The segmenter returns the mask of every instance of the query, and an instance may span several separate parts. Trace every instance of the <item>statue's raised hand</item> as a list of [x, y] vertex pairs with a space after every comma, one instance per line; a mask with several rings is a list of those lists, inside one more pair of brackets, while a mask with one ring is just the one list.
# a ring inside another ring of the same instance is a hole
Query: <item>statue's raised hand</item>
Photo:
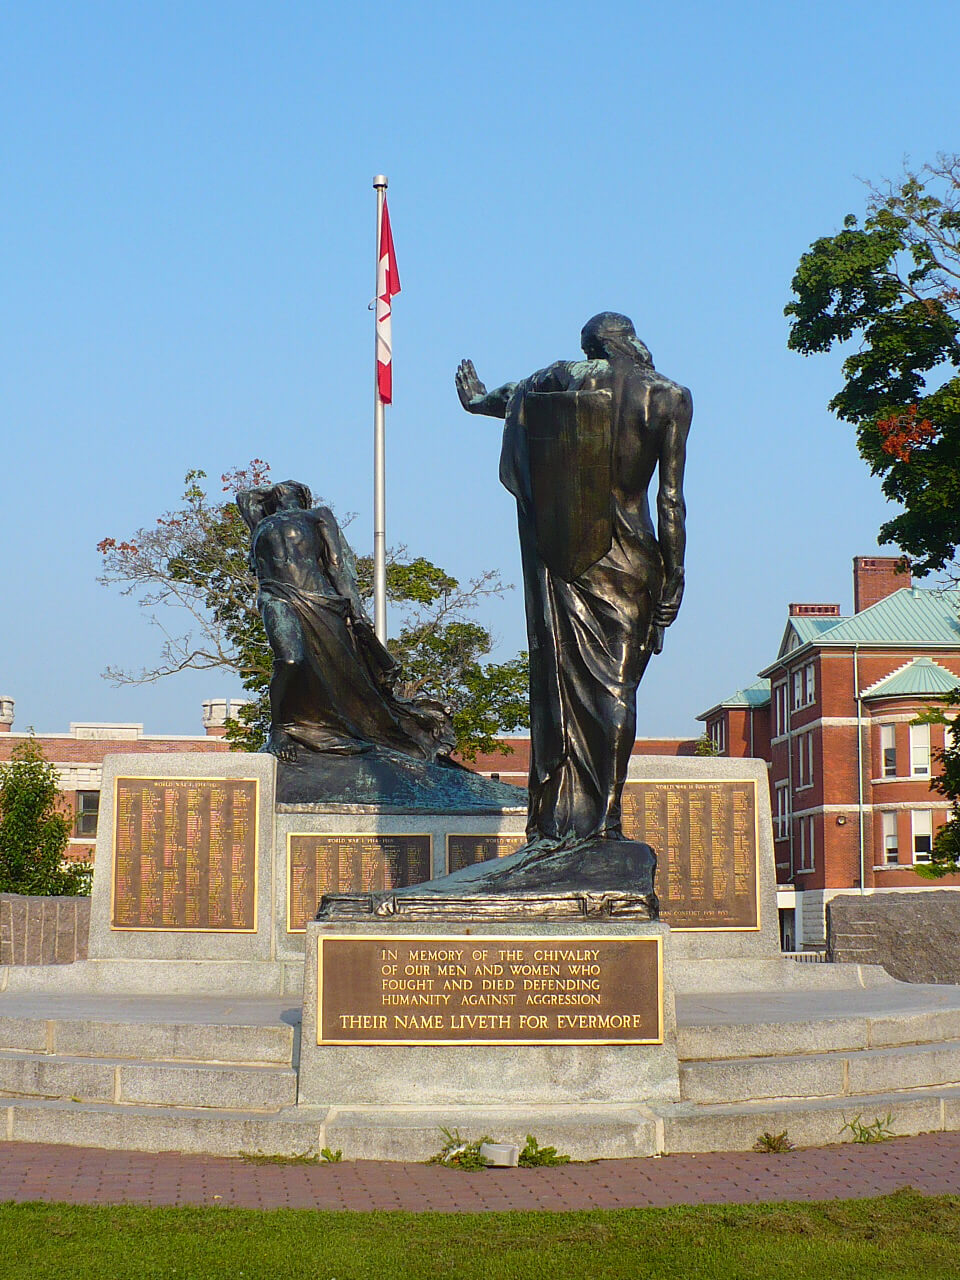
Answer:
[[456, 385], [459, 398], [464, 409], [470, 412], [476, 412], [478, 406], [486, 396], [486, 386], [479, 380], [474, 366], [471, 360], [465, 359], [460, 363], [455, 376]]

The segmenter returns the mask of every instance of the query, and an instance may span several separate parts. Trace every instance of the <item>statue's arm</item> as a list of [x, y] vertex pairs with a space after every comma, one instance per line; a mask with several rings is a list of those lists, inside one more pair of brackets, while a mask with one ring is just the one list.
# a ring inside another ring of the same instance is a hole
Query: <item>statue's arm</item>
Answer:
[[353, 567], [353, 557], [334, 516], [328, 508], [318, 507], [311, 513], [316, 524], [323, 548], [324, 568], [336, 592], [350, 601], [354, 612], [362, 617], [364, 612]]
[[684, 387], [679, 392], [663, 435], [659, 461], [659, 484], [657, 500], [658, 526], [658, 540], [664, 564], [664, 586], [654, 617], [655, 624], [662, 627], [668, 626], [675, 620], [679, 610], [684, 588], [685, 524], [686, 511], [683, 490], [687, 438], [692, 418], [692, 396]]
[[455, 377], [458, 395], [464, 409], [471, 413], [505, 419], [508, 402], [517, 384], [508, 383], [488, 393], [485, 386], [479, 379], [472, 361], [468, 359], [461, 362]]

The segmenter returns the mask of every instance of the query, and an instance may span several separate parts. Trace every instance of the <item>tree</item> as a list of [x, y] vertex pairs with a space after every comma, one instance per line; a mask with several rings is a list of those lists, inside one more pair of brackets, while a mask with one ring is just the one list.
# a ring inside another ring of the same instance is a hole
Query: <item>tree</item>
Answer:
[[843, 362], [844, 385], [829, 403], [836, 416], [855, 425], [860, 453], [882, 480], [883, 493], [904, 509], [881, 526], [879, 541], [896, 543], [910, 559], [912, 572], [920, 577], [936, 570], [960, 580], [956, 556], [960, 538], [960, 156], [954, 154], [914, 172], [907, 169], [897, 182], [869, 188], [868, 211], [862, 228], [854, 214], [847, 215], [842, 232], [816, 240], [801, 259], [791, 286], [796, 297], [784, 310], [792, 318], [788, 346], [806, 355], [859, 339], [859, 346]]
[[[125, 541], [106, 538], [98, 546], [105, 567], [100, 581], [136, 598], [165, 636], [156, 664], [133, 673], [110, 667], [104, 674], [116, 683], [147, 683], [186, 669], [235, 671], [252, 699], [227, 726], [227, 738], [239, 749], [258, 750], [265, 740], [269, 719], [268, 688], [273, 659], [256, 604], [257, 582], [248, 561], [249, 533], [234, 501], [209, 499], [202, 470], [187, 473], [181, 507], [158, 518], [156, 525], [138, 531]], [[387, 566], [387, 597], [400, 613], [400, 629], [387, 645], [405, 671], [397, 692], [407, 696], [421, 691], [453, 706], [457, 749], [465, 759], [474, 759], [478, 751], [508, 751], [495, 734], [528, 725], [526, 653], [504, 663], [484, 662], [493, 646], [493, 635], [471, 616], [484, 599], [507, 591], [497, 571], [487, 571], [465, 585], [423, 557], [411, 557], [403, 546], [392, 553]], [[228, 471], [221, 478], [224, 493], [269, 482], [269, 465], [257, 458], [245, 468]], [[361, 597], [372, 600], [373, 557], [361, 556], [357, 562]], [[190, 628], [181, 635], [170, 630], [167, 621], [175, 610]]]
[[[960, 158], [953, 154], [915, 172], [906, 170], [898, 182], [870, 188], [867, 216], [862, 229], [854, 215], [847, 215], [841, 233], [817, 240], [802, 257], [792, 285], [796, 298], [784, 311], [793, 318], [788, 345], [806, 355], [859, 337], [860, 347], [843, 361], [844, 385], [829, 404], [839, 417], [856, 425], [859, 450], [875, 474], [882, 475], [882, 491], [904, 510], [881, 526], [879, 542], [892, 541], [904, 551], [916, 576], [938, 571], [960, 582], [957, 549], [960, 539]], [[960, 726], [946, 716], [946, 707], [960, 705], [956, 695], [921, 715], [920, 722], [945, 724], [947, 746], [936, 754], [943, 771], [930, 785], [952, 800], [951, 819], [938, 831], [930, 865], [915, 867], [919, 874], [938, 877], [960, 869]]]
[[88, 864], [64, 864], [63, 860], [68, 844], [71, 826], [67, 817], [60, 809], [61, 800], [56, 766], [46, 760], [38, 743], [28, 740], [13, 748], [10, 762], [0, 768], [0, 892], [35, 895], [84, 895], [90, 892], [92, 869]]

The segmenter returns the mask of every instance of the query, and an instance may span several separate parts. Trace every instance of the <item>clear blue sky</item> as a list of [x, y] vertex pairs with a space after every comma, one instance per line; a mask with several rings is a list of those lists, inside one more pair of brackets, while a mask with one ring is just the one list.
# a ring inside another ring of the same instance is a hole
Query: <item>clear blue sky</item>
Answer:
[[[640, 735], [691, 733], [695, 715], [752, 678], [775, 652], [789, 600], [851, 601], [850, 558], [871, 551], [886, 507], [844, 427], [824, 407], [838, 384], [839, 359], [789, 354], [782, 310], [799, 254], [865, 203], [860, 179], [896, 175], [907, 153], [917, 162], [956, 148], [956, 0], [768, 3], [615, 0], [603, 5], [492, 0], [481, 3], [179, 3], [13, 0], [0, 12], [0, 241], [3, 247], [0, 377], [3, 417], [1, 693], [17, 699], [17, 728], [64, 729], [70, 720], [143, 720], [149, 732], [198, 732], [200, 699], [240, 692], [225, 675], [186, 675], [153, 687], [113, 689], [99, 674], [106, 665], [149, 662], [161, 639], [132, 604], [97, 584], [99, 538], [126, 535], [175, 503], [189, 467], [216, 475], [257, 455], [271, 461], [276, 478], [300, 477], [356, 519], [349, 532], [359, 551], [371, 547], [373, 173], [387, 172], [403, 292], [395, 303], [395, 405], [388, 415], [388, 536], [465, 577], [492, 566], [520, 582], [513, 504], [497, 482], [498, 423], [462, 414], [452, 384], [457, 360], [468, 354], [491, 386], [577, 352], [580, 325], [598, 309], [626, 310], [664, 373], [692, 387], [695, 409], [688, 474], [688, 584], [685, 605], [640, 693]], [[506, 656], [524, 644], [520, 591], [486, 613]]]

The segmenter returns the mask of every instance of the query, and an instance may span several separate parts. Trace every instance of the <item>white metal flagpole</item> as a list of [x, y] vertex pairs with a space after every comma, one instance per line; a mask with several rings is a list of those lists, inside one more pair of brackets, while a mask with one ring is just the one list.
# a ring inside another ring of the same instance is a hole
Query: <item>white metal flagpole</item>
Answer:
[[372, 181], [377, 193], [376, 249], [375, 339], [375, 358], [374, 373], [375, 395], [374, 438], [374, 623], [377, 638], [385, 645], [387, 637], [386, 606], [386, 546], [385, 523], [385, 448], [384, 405], [380, 393], [376, 359], [377, 353], [377, 329], [379, 318], [381, 235], [383, 209], [388, 180], [385, 175], [376, 175]]

